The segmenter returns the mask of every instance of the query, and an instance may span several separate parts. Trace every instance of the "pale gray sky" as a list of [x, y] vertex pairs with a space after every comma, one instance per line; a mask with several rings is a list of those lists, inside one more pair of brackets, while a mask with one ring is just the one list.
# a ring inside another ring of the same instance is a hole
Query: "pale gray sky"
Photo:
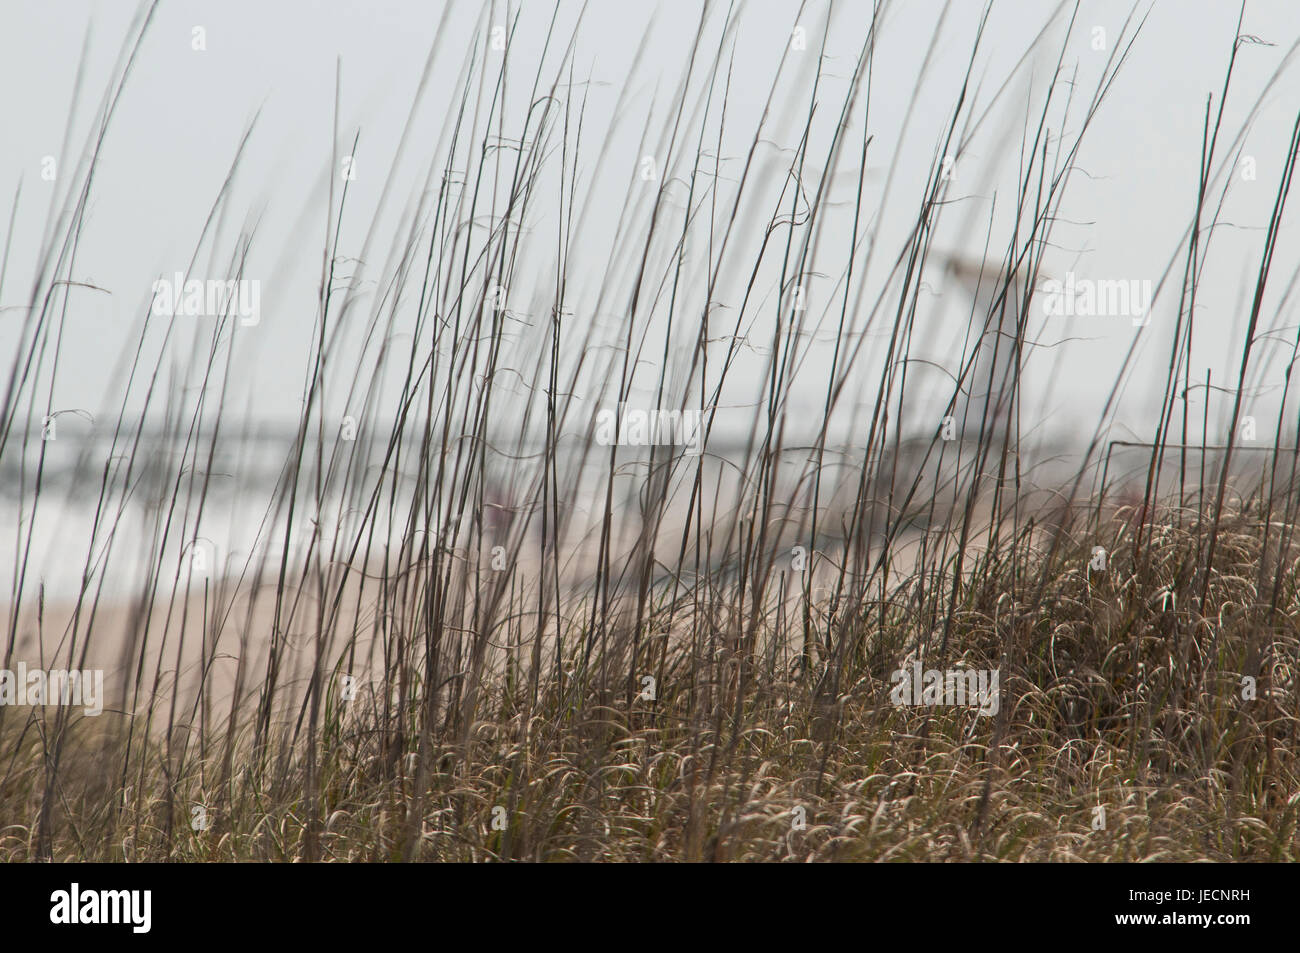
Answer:
[[[112, 405], [114, 357], [127, 346], [154, 277], [184, 268], [243, 131], [261, 109], [226, 215], [213, 262], [225, 261], [241, 228], [261, 220], [247, 271], [262, 280], [262, 323], [240, 331], [232, 383], [233, 404], [259, 418], [296, 417], [319, 276], [337, 63], [342, 70], [340, 139], [362, 134], [342, 242], [343, 254], [358, 254], [386, 180], [393, 189], [365, 275], [373, 290], [391, 276], [384, 262], [421, 181], [457, 86], [463, 55], [475, 43], [489, 56], [486, 29], [506, 20], [505, 5], [454, 4], [408, 154], [395, 171], [389, 167], [444, 6], [431, 1], [163, 0], [104, 145], [74, 276], [113, 294], [73, 293], [54, 405], [104, 414]], [[1206, 95], [1220, 91], [1239, 7], [1223, 0], [1157, 0], [1133, 51], [1086, 141], [1055, 238], [1061, 246], [1048, 267], [1104, 278], [1159, 279], [1192, 212]], [[41, 178], [43, 156], [60, 154], [78, 62], [86, 75], [67, 159], [76, 158], [137, 8], [124, 0], [0, 0], [0, 205], [7, 223], [14, 188], [23, 183], [0, 310], [0, 351], [11, 357], [47, 213], [66, 198], [70, 167], [52, 183]], [[588, 231], [576, 241], [573, 265], [581, 302], [593, 303], [650, 105], [661, 120], [696, 35], [700, 4], [675, 0], [658, 4], [592, 0], [577, 38], [575, 76], [589, 76], [586, 165], [627, 169], [601, 178]], [[898, 138], [914, 82], [944, 5], [936, 0], [911, 0], [894, 8], [882, 34], [873, 82], [870, 215], [879, 209], [885, 170], [897, 154], [900, 166], [881, 220], [879, 267], [891, 262], [913, 220], [936, 143], [951, 111], [983, 4], [954, 1], [905, 138]], [[1289, 66], [1244, 138], [1244, 150], [1258, 162], [1258, 180], [1234, 183], [1223, 218], [1242, 227], [1218, 230], [1206, 278], [1195, 379], [1210, 365], [1218, 381], [1234, 373], [1238, 354], [1226, 345], [1245, 284], [1251, 282], [1300, 92], [1295, 65]], [[997, 242], [1006, 241], [1021, 123], [1039, 107], [1065, 27], [1058, 18], [1044, 47], [1015, 76], [957, 170], [956, 194], [973, 196], [945, 221], [935, 245], [968, 250], [982, 245], [993, 181], [999, 190]], [[1077, 320], [1051, 325], [1043, 341], [1077, 338], [1058, 364], [1046, 350], [1025, 373], [1042, 418], [1064, 428], [1089, 427], [1136, 331], [1126, 322]], [[813, 46], [824, 5], [765, 0], [742, 5], [724, 155], [743, 157], [792, 27], [807, 22]], [[1300, 6], [1292, 0], [1251, 0], [1242, 31], [1276, 44], [1243, 46], [1225, 121], [1224, 142], [1232, 142], [1264, 86], [1300, 36]], [[1045, 0], [996, 0], [976, 70], [982, 109], [1056, 8]], [[818, 127], [823, 142], [871, 16], [868, 2], [836, 4]], [[1178, 295], [1170, 288], [1146, 330], [1123, 419], [1143, 426], [1155, 413], [1148, 381], [1161, 380]], [[1086, 97], [1108, 55], [1090, 49], [1091, 30], [1101, 26], [1112, 42], [1133, 6], [1128, 0], [1085, 0], [1064, 65]], [[512, 45], [514, 121], [521, 115], [552, 7], [528, 2]], [[649, 54], [609, 151], [596, 154], [633, 53], [648, 28]], [[803, 103], [778, 95], [771, 136], [788, 148], [799, 134]], [[1274, 266], [1274, 288], [1280, 293], [1298, 261], [1293, 206]], [[563, 2], [558, 35], [567, 38], [581, 5]], [[553, 226], [555, 210], [539, 207], [530, 223], [540, 231]], [[181, 335], [172, 345], [177, 361], [190, 359], [194, 339]], [[941, 354], [957, 330], [949, 320], [932, 337]], [[714, 43], [727, 7], [717, 4], [707, 30]], [[205, 30], [206, 50], [193, 50], [194, 27]], [[835, 274], [809, 294], [829, 293]], [[781, 152], [764, 159], [779, 169]]]

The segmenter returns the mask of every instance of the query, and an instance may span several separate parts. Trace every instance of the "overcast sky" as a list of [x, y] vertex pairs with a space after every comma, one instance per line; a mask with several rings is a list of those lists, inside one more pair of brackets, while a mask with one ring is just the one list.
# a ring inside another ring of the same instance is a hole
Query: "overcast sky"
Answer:
[[[440, 3], [399, 0], [164, 0], [149, 29], [103, 149], [73, 277], [111, 291], [111, 298], [85, 290], [72, 296], [55, 405], [105, 413], [115, 393], [114, 358], [127, 347], [154, 277], [185, 268], [245, 129], [258, 116], [230, 201], [214, 262], [228, 258], [240, 229], [259, 223], [247, 273], [262, 277], [262, 320], [241, 337], [231, 387], [241, 410], [268, 420], [296, 417], [315, 308], [333, 130], [336, 69], [342, 68], [340, 140], [361, 135], [341, 250], [357, 255], [388, 179], [393, 193], [377, 231], [376, 262], [385, 258], [422, 179], [456, 89], [465, 51], [507, 18], [504, 5], [456, 4], [439, 38]], [[1238, 4], [1213, 0], [1165, 0], [1136, 7], [1150, 15], [1082, 150], [1048, 267], [1100, 277], [1159, 280], [1193, 213], [1206, 96], [1219, 95], [1238, 13]], [[138, 8], [124, 0], [0, 0], [0, 207], [7, 225], [14, 191], [22, 184], [0, 304], [0, 342], [9, 363], [48, 215], [67, 201], [66, 187]], [[883, 263], [891, 262], [913, 220], [936, 144], [956, 100], [983, 3], [953, 2], [905, 137], [899, 138], [908, 101], [944, 5], [936, 0], [913, 0], [892, 10], [882, 35], [873, 80], [869, 182], [878, 191], [896, 154], [901, 161], [879, 224]], [[971, 253], [982, 247], [995, 185], [1008, 213], [1021, 125], [1042, 101], [1066, 25], [1047, 0], [997, 0], [976, 70], [979, 109], [991, 105], [990, 118], [958, 168], [958, 193], [969, 198], [935, 244]], [[1235, 374], [1238, 355], [1226, 346], [1254, 268], [1300, 94], [1296, 67], [1290, 63], [1244, 136], [1243, 151], [1257, 160], [1258, 179], [1234, 184], [1210, 258], [1194, 379], [1211, 366], [1218, 381]], [[592, 0], [577, 35], [575, 76], [589, 77], [587, 143], [600, 143], [636, 48], [649, 28], [648, 57], [624, 114], [660, 117], [685, 65], [701, 14], [697, 2]], [[1177, 295], [1167, 293], [1150, 326], [1139, 331], [1125, 322], [1061, 321], [1046, 337], [1073, 340], [1066, 358], [1036, 357], [1026, 381], [1045, 395], [1036, 412], [1065, 430], [1090, 424], [1134, 336], [1140, 333], [1139, 371], [1125, 393], [1127, 419], [1138, 425], [1152, 417], [1152, 383], [1162, 380]], [[728, 157], [743, 155], [795, 25], [817, 29], [825, 5], [766, 0], [742, 5], [728, 112]], [[1224, 142], [1231, 142], [1300, 35], [1300, 6], [1293, 0], [1251, 0], [1242, 31], [1273, 44], [1243, 46], [1225, 120]], [[1089, 48], [1095, 26], [1113, 42], [1134, 6], [1126, 0], [1083, 2], [1064, 67], [1089, 94], [1109, 54]], [[871, 16], [869, 3], [838, 3], [825, 64], [824, 101], [837, 109]], [[551, 14], [551, 4], [525, 3], [510, 52], [524, 101]], [[580, 273], [601, 268], [616, 215], [594, 216], [574, 255]], [[389, 169], [429, 51], [440, 40], [429, 90], [414, 123], [413, 146], [397, 169]], [[624, 121], [607, 151], [586, 161], [635, 166], [644, 121]], [[1298, 239], [1292, 209], [1273, 270], [1278, 292], [1296, 271]], [[793, 145], [802, 116], [774, 116], [773, 133]], [[603, 177], [610, 210], [621, 208], [628, 177]], [[65, 151], [65, 132], [78, 68], [85, 85]], [[1040, 30], [1052, 22], [1049, 38], [1018, 72], [1013, 69]], [[582, 5], [561, 3], [559, 35], [568, 37]], [[52, 154], [64, 162], [53, 183], [42, 179], [42, 160]], [[376, 288], [390, 275], [368, 261], [365, 277]], [[719, 4], [710, 21], [715, 39], [727, 7]], [[539, 208], [533, 226], [546, 228], [548, 210]], [[190, 339], [174, 343], [183, 361]], [[206, 49], [193, 48], [200, 27]]]

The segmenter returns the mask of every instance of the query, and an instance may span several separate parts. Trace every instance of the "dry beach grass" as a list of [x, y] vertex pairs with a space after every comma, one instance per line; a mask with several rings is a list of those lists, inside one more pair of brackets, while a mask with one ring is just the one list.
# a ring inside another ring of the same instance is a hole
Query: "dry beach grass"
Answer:
[[[61, 335], [100, 144], [155, 10], [144, 6], [97, 124], [45, 245], [0, 409], [0, 461], [17, 490], [1, 667], [104, 668], [110, 709], [97, 718], [67, 706], [0, 706], [0, 860], [1171, 861], [1300, 859], [1300, 569], [1295, 396], [1285, 397], [1261, 458], [1234, 451], [1243, 393], [1271, 344], [1293, 356], [1300, 345], [1270, 275], [1300, 142], [1296, 122], [1261, 245], [1225, 440], [1187, 428], [1194, 308], [1208, 227], [1235, 160], [1218, 92], [1204, 118], [1200, 183], [1188, 200], [1187, 236], [1161, 280], [1170, 335], [1163, 391], [1132, 479], [1102, 481], [1112, 419], [1099, 419], [1066, 477], [1045, 478], [1035, 410], [1019, 398], [1039, 319], [1030, 303], [1080, 145], [1143, 25], [1136, 12], [1114, 44], [1096, 89], [1050, 82], [1004, 159], [1019, 171], [1013, 228], [988, 230], [967, 331], [944, 376], [923, 377], [914, 351], [927, 336], [924, 282], [951, 198], [944, 170], [989, 113], [971, 86], [982, 30], [902, 247], [880, 247], [863, 187], [872, 141], [872, 65], [890, 3], [867, 16], [842, 101], [824, 95], [815, 56], [783, 59], [767, 102], [800, 100], [805, 111], [739, 131], [728, 126], [729, 58], [739, 35], [730, 11], [707, 9], [666, 113], [643, 133], [657, 176], [603, 165], [567, 35], [547, 35], [543, 54], [525, 62], [468, 49], [436, 143], [419, 143], [428, 187], [410, 201], [407, 234], [376, 236], [347, 218], [348, 180], [330, 178], [319, 300], [304, 319], [303, 413], [276, 457], [272, 489], [218, 493], [212, 463], [240, 433], [231, 409], [232, 338], [250, 331], [230, 312], [199, 328], [183, 374], [142, 342], [181, 333], [145, 305], [138, 314], [115, 419], [96, 421], [101, 450], [83, 453], [67, 486], [51, 483], [41, 421], [55, 411]], [[596, 438], [594, 408], [637, 404], [701, 413], [703, 447], [606, 445]], [[912, 665], [999, 673], [997, 709], [894, 703], [893, 674]], [[47, 600], [31, 545], [40, 518], [81, 511], [90, 536], [72, 596]], [[195, 574], [192, 556], [224, 509], [254, 513], [258, 543]], [[217, 248], [223, 186], [186, 274], [225, 261], [216, 278], [242, 278], [253, 235]], [[615, 240], [598, 269], [569, 267], [588, 219], [615, 216]], [[588, 204], [593, 178], [628, 177], [622, 209]], [[1060, 3], [1057, 72], [1082, 28]], [[830, 23], [809, 10], [798, 17], [814, 52]], [[363, 260], [384, 291], [371, 295], [351, 273]], [[1243, 43], [1226, 36], [1224, 94]], [[815, 372], [803, 372], [817, 334], [830, 341]], [[863, 279], [876, 258], [892, 263], [884, 286]], [[330, 167], [358, 141], [337, 131]], [[765, 142], [784, 131], [790, 146], [774, 160]], [[799, 276], [816, 275], [825, 294], [804, 296]], [[362, 440], [338, 431], [343, 410]], [[233, 178], [248, 140], [231, 147]]]

